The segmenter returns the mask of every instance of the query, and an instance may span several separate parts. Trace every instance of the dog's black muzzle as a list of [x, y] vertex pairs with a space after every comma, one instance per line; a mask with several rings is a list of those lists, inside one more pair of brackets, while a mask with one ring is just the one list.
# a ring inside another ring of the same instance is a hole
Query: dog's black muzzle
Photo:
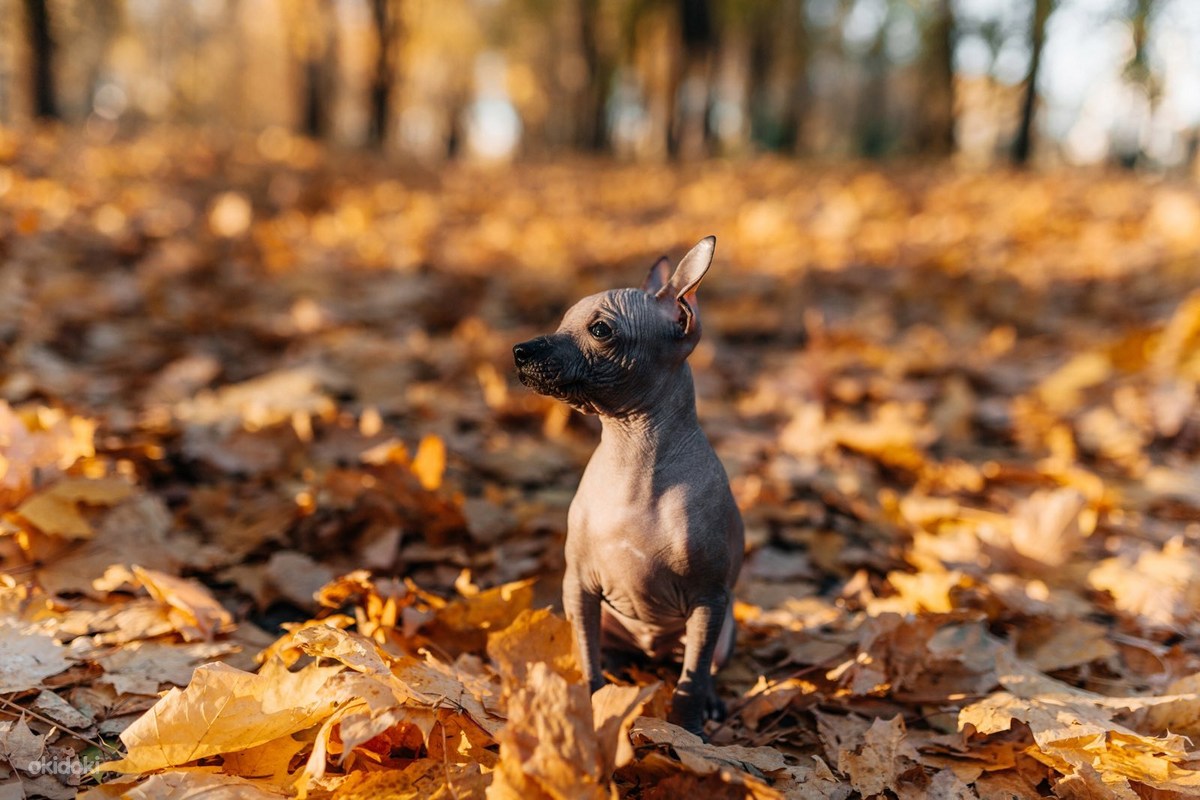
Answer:
[[516, 366], [520, 369], [543, 360], [549, 355], [552, 348], [546, 337], [542, 336], [518, 344], [513, 347], [513, 355]]

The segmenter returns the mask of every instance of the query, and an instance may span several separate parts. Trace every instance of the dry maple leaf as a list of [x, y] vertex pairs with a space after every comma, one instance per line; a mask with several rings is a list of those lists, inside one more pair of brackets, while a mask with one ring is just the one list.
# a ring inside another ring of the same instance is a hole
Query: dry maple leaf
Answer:
[[1135, 797], [1130, 781], [1147, 784], [1157, 789], [1190, 793], [1200, 791], [1200, 772], [1183, 766], [1191, 760], [1186, 740], [1179, 735], [1145, 736], [1112, 720], [1120, 709], [1134, 710], [1198, 699], [1194, 696], [1152, 697], [1108, 697], [1080, 690], [1037, 672], [1003, 652], [997, 659], [1001, 684], [1007, 691], [996, 693], [959, 711], [959, 729], [969, 725], [980, 735], [1008, 731], [1015, 720], [1027, 724], [1037, 747], [1032, 754], [1064, 775], [1082, 780], [1093, 774], [1119, 796]]
[[127, 773], [142, 773], [187, 764], [208, 756], [248, 749], [311, 727], [332, 714], [338, 698], [326, 691], [330, 681], [343, 667], [324, 667], [313, 664], [291, 673], [279, 661], [270, 661], [257, 673], [248, 673], [220, 663], [199, 666], [185, 690], [173, 689], [120, 735], [127, 752], [121, 760], [105, 763], [104, 770]]
[[35, 476], [51, 477], [72, 466], [78, 459], [95, 456], [93, 441], [96, 423], [83, 417], [69, 417], [61, 411], [42, 407], [15, 411], [7, 402], [0, 400], [0, 507], [9, 506], [22, 497], [33, 485]]
[[155, 570], [145, 569], [135, 564], [131, 570], [138, 583], [156, 600], [167, 607], [172, 624], [183, 636], [186, 641], [202, 640], [211, 641], [215, 635], [232, 631], [235, 627], [232, 616], [212, 595], [210, 591], [197, 581], [169, 575]]
[[852, 749], [844, 749], [838, 756], [839, 768], [848, 774], [854, 787], [866, 797], [882, 794], [884, 790], [897, 785], [900, 774], [915, 764], [920, 759], [917, 751], [906, 739], [906, 728], [902, 717], [898, 715], [889, 720], [876, 719], [864, 734], [862, 744]]
[[510, 626], [488, 636], [487, 653], [495, 663], [507, 687], [517, 687], [526, 680], [529, 669], [537, 663], [543, 663], [572, 683], [578, 682], [582, 677], [573, 629], [567, 621], [546, 609], [532, 610], [522, 610]]
[[1194, 625], [1200, 613], [1200, 555], [1181, 539], [1172, 539], [1159, 550], [1139, 542], [1132, 552], [1104, 560], [1089, 571], [1088, 582], [1093, 588], [1110, 593], [1116, 609], [1130, 615], [1149, 628], [1183, 631]]
[[591, 699], [586, 686], [568, 681], [546, 664], [538, 662], [529, 669], [525, 683], [513, 689], [508, 702], [508, 723], [498, 735], [501, 758], [492, 783], [487, 792], [488, 800], [604, 800], [616, 798], [616, 788], [607, 786], [608, 776], [601, 773], [601, 754], [593, 725]]

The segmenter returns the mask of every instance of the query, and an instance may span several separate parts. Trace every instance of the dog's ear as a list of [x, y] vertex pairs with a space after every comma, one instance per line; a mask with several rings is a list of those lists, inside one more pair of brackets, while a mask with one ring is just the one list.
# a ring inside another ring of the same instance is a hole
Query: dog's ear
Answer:
[[660, 257], [650, 269], [642, 287], [643, 291], [651, 294], [655, 294], [661, 290], [667, 283], [670, 275], [670, 262], [666, 255]]
[[666, 285], [658, 290], [655, 297], [661, 302], [671, 304], [671, 312], [681, 325], [683, 336], [689, 335], [697, 326], [698, 305], [696, 299], [696, 291], [711, 264], [715, 250], [716, 237], [710, 235], [701, 240], [687, 253], [676, 268]]

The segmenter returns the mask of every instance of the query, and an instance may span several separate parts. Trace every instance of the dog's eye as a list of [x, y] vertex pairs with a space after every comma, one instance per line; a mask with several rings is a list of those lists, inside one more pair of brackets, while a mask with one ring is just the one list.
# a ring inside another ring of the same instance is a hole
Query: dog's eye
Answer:
[[590, 334], [595, 338], [599, 340], [609, 339], [613, 332], [609, 324], [601, 320], [591, 324], [588, 329]]

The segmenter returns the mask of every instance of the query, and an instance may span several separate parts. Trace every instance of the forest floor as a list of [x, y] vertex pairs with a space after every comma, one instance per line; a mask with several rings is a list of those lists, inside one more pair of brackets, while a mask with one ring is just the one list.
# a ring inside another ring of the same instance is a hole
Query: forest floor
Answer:
[[[674, 167], [582, 162], [497, 169], [453, 165], [437, 171], [338, 154], [277, 131], [238, 141], [167, 132], [113, 144], [62, 135], [0, 136], [0, 797], [539, 797], [1163, 798], [1200, 795], [1200, 758], [1188, 736], [1200, 733], [1200, 188], [1133, 174], [962, 172], [945, 166], [819, 166], [768, 159]], [[599, 433], [596, 421], [523, 389], [512, 376], [511, 344], [554, 328], [563, 310], [584, 293], [639, 283], [650, 263], [715, 233], [717, 258], [700, 294], [706, 337], [693, 356], [702, 423], [725, 463], [747, 524], [748, 557], [737, 594], [738, 650], [718, 681], [732, 713], [703, 742], [665, 723], [672, 670], [630, 669], [590, 705], [557, 603], [567, 504]]]

